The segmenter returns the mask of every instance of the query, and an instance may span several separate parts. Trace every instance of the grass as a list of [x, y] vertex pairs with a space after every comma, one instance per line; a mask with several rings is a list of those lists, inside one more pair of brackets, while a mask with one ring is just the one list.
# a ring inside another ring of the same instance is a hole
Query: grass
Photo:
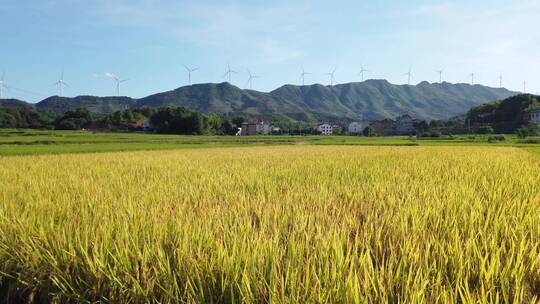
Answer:
[[78, 153], [113, 152], [149, 150], [164, 150], [194, 148], [227, 147], [252, 145], [341, 145], [384, 146], [388, 145], [397, 146], [501, 146], [540, 147], [540, 140], [535, 138], [523, 140], [513, 136], [505, 136], [506, 140], [499, 142], [488, 142], [489, 135], [457, 136], [452, 138], [426, 139], [418, 139], [406, 136], [380, 137], [345, 136], [251, 136], [247, 137], [227, 136], [191, 136], [126, 133], [98, 133], [82, 131], [53, 131], [0, 129], [0, 156]]
[[0, 291], [7, 302], [109, 302], [118, 303], [173, 302], [229, 303], [246, 302], [299, 303], [483, 303], [491, 302], [539, 303], [540, 293], [540, 158], [524, 150], [510, 147], [376, 147], [297, 145], [87, 154], [4, 156], [0, 160]]

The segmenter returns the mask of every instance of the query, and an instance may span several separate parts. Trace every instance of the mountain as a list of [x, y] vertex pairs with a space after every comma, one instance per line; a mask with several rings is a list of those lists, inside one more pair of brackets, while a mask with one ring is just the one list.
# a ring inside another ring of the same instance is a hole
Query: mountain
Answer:
[[281, 117], [296, 120], [304, 120], [306, 121], [315, 119], [310, 110], [303, 108], [294, 101], [276, 99], [271, 93], [265, 93], [252, 90], [243, 90], [228, 83], [211, 84], [198, 84], [182, 87], [172, 91], [152, 95], [138, 100], [137, 105], [143, 107], [156, 107], [169, 105], [178, 106], [186, 106], [193, 110], [205, 113], [217, 113], [229, 115], [240, 114], [276, 118]]
[[35, 106], [38, 111], [58, 113], [64, 113], [65, 111], [83, 107], [87, 108], [91, 112], [97, 114], [108, 114], [119, 110], [123, 110], [127, 108], [133, 107], [136, 103], [134, 99], [127, 97], [106, 97], [84, 96], [80, 96], [73, 98], [54, 96], [52, 96], [36, 104]]
[[497, 133], [512, 133], [518, 128], [529, 123], [529, 115], [532, 110], [540, 108], [540, 96], [528, 94], [521, 94], [503, 100], [483, 104], [473, 108], [467, 112], [466, 118], [473, 124], [489, 124]]
[[155, 94], [139, 99], [134, 99], [127, 97], [105, 97], [81, 96], [70, 98], [54, 96], [41, 101], [35, 105], [39, 111], [60, 112], [85, 106], [94, 114], [104, 115], [128, 107], [186, 106], [193, 110], [205, 113], [217, 113], [227, 115], [245, 115], [271, 119], [290, 120], [311, 122], [327, 120], [328, 121], [389, 118], [404, 114], [408, 114], [414, 117], [430, 120], [435, 119], [446, 119], [466, 112], [471, 108], [486, 102], [503, 99], [517, 94], [506, 89], [492, 88], [479, 85], [440, 83], [433, 84], [426, 82], [415, 85], [394, 85], [385, 80], [370, 80], [359, 83], [349, 83], [332, 86], [326, 86], [318, 84], [302, 86], [286, 85], [270, 92], [261, 92], [253, 90], [243, 90], [228, 83], [211, 83], [186, 86], [166, 92]]
[[34, 107], [34, 105], [17, 99], [0, 99], [0, 107], [9, 108], [13, 108], [30, 107], [30, 108]]
[[433, 84], [423, 82], [415, 86], [407, 85], [394, 85], [385, 80], [370, 80], [360, 83], [350, 83], [331, 86], [325, 86], [318, 84], [304, 86], [286, 85], [268, 93], [240, 89], [227, 83], [215, 84], [202, 84], [183, 87], [167, 92], [152, 95], [138, 100], [136, 105], [153, 107], [166, 105], [185, 106], [204, 113], [245, 114], [266, 117], [279, 116], [301, 121], [356, 119], [360, 116], [370, 119], [393, 117], [403, 114], [409, 114], [415, 117], [426, 119], [444, 119], [464, 113], [472, 107], [477, 106], [485, 102], [502, 99], [518, 94], [509, 90], [476, 85], [441, 83]]

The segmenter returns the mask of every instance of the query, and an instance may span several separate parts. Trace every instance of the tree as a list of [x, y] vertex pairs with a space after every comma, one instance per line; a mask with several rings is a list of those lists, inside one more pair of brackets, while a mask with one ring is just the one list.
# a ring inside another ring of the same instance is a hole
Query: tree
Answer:
[[0, 127], [9, 128], [45, 128], [49, 127], [49, 121], [38, 112], [36, 112], [33, 108], [25, 107], [18, 107], [16, 108], [0, 108]]
[[78, 108], [78, 109], [65, 112], [63, 115], [55, 120], [54, 125], [55, 129], [68, 130], [77, 130], [88, 124], [92, 123], [92, 117], [88, 109], [84, 108]]
[[246, 122], [247, 121], [244, 117], [238, 116], [239, 117], [235, 117], [232, 119], [232, 123], [238, 127], [241, 127], [242, 123]]
[[227, 119], [225, 120], [224, 120], [220, 128], [221, 134], [226, 135], [236, 135], [238, 131], [238, 127], [234, 127], [236, 126], [229, 120]]
[[422, 121], [413, 121], [413, 126], [416, 132], [419, 133], [426, 131], [429, 127], [429, 124], [424, 120], [420, 120]]
[[495, 131], [494, 130], [491, 126], [483, 126], [477, 129], [479, 130], [477, 132], [480, 134], [491, 134]]
[[155, 128], [158, 133], [181, 134], [191, 134], [195, 135], [206, 134], [209, 128], [208, 119], [207, 117], [200, 113], [192, 111], [184, 107], [165, 107], [157, 110], [150, 118], [150, 122]]
[[540, 127], [534, 124], [532, 124], [528, 126], [524, 126], [516, 130], [516, 133], [519, 138], [525, 138], [529, 136], [540, 136]]
[[376, 136], [376, 133], [374, 128], [370, 126], [368, 126], [363, 130], [362, 134], [367, 137], [371, 137]]

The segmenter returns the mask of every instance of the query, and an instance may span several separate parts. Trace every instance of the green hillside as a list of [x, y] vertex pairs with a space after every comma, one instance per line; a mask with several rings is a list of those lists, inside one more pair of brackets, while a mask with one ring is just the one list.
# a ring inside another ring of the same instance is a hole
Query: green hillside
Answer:
[[106, 114], [132, 107], [135, 105], [135, 100], [128, 97], [107, 97], [85, 96], [80, 96], [73, 98], [54, 96], [52, 96], [36, 104], [36, 109], [43, 112], [62, 113], [68, 110], [84, 107], [96, 114]]
[[29, 107], [33, 107], [34, 105], [20, 100], [14, 99], [0, 99], [0, 107], [7, 108], [12, 108]]
[[253, 90], [243, 90], [228, 83], [215, 84], [211, 83], [186, 86], [170, 91], [152, 95], [139, 99], [134, 99], [127, 97], [107, 97], [81, 96], [70, 98], [53, 96], [34, 105], [39, 112], [54, 113], [61, 113], [71, 109], [86, 107], [95, 115], [105, 115], [121, 109], [140, 107], [183, 106], [204, 113], [217, 113], [227, 115], [243, 115], [262, 118], [312, 122], [324, 120], [333, 120], [378, 119], [407, 114], [417, 118], [428, 119], [445, 119], [465, 113], [471, 108], [487, 102], [504, 99], [517, 94], [508, 90], [477, 85], [441, 83], [443, 84], [434, 84], [423, 82], [417, 85], [394, 85], [385, 80], [370, 80], [363, 82], [326, 86], [318, 84], [304, 86], [286, 85], [270, 92], [261, 92]]
[[432, 84], [423, 82], [415, 86], [391, 84], [385, 80], [371, 80], [359, 83], [350, 83], [331, 86], [325, 86], [318, 84], [303, 86], [286, 85], [268, 93], [240, 89], [227, 83], [215, 84], [202, 84], [184, 87], [171, 91], [148, 96], [137, 101], [137, 105], [154, 107], [164, 105], [186, 106], [205, 113], [244, 114], [266, 117], [284, 116], [294, 120], [312, 121], [324, 119], [357, 119], [361, 117], [369, 119], [376, 119], [406, 114], [425, 119], [444, 119], [464, 113], [473, 107], [489, 101], [504, 99], [517, 94], [505, 89], [492, 88], [479, 85], [457, 84]]
[[540, 97], [538, 96], [527, 94], [521, 94], [503, 100], [483, 104], [470, 110], [466, 115], [466, 119], [469, 119], [472, 124], [489, 124], [496, 132], [503, 133], [512, 133], [518, 128], [528, 123], [528, 116], [531, 110], [540, 108]]

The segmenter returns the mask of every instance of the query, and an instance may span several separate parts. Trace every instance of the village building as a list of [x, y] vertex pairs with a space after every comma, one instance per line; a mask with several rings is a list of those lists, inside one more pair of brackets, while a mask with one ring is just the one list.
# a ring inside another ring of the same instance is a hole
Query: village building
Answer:
[[383, 119], [385, 120], [375, 121], [370, 124], [370, 126], [375, 130], [375, 134], [379, 136], [384, 136], [393, 135], [395, 132], [395, 123], [393, 120], [389, 119]]
[[530, 122], [533, 124], [537, 124], [535, 125], [540, 126], [540, 109], [534, 109], [536, 110], [532, 110], [530, 114]]
[[410, 135], [414, 133], [414, 131], [413, 120], [411, 116], [407, 115], [404, 115], [397, 117], [395, 124], [395, 130], [396, 134], [401, 135]]
[[269, 135], [272, 129], [269, 123], [266, 122], [261, 120], [254, 120], [252, 121], [247, 123], [243, 123], [241, 127], [240, 134], [242, 136], [251, 136], [259, 134], [264, 135]]
[[332, 135], [334, 129], [332, 125], [328, 124], [322, 124], [318, 126], [317, 127], [317, 131], [322, 135]]
[[365, 127], [364, 126], [362, 123], [356, 121], [349, 124], [348, 129], [349, 134], [361, 134], [363, 131]]
[[260, 121], [256, 123], [256, 130], [257, 134], [268, 135], [271, 131], [271, 125], [264, 121]]
[[242, 123], [242, 126], [240, 131], [240, 135], [243, 136], [252, 136], [257, 134], [257, 125], [254, 123]]

